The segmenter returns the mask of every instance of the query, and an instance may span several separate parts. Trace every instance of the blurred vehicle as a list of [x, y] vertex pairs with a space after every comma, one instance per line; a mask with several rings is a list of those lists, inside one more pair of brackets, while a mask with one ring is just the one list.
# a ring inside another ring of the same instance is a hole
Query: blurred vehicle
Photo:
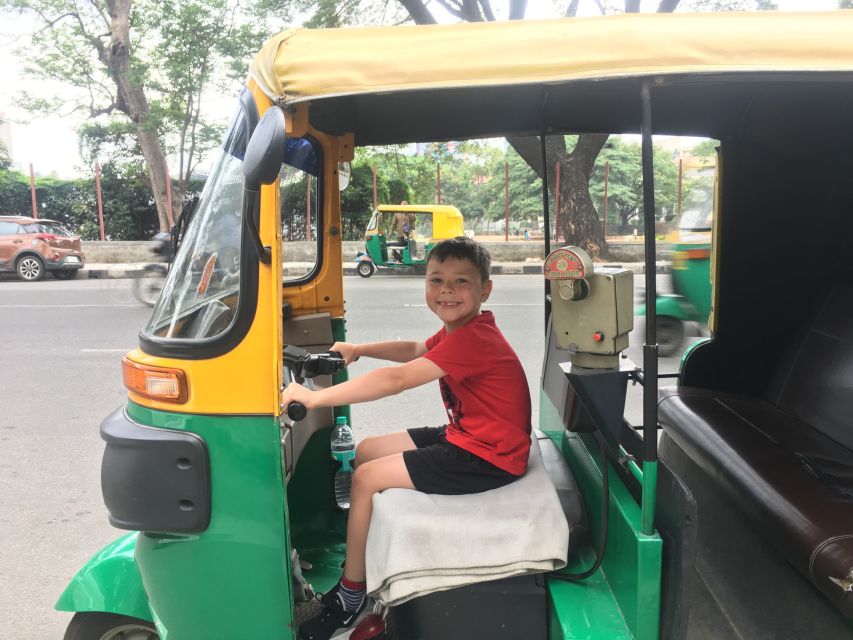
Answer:
[[31, 282], [41, 280], [46, 272], [50, 272], [58, 279], [73, 279], [84, 265], [84, 254], [82, 250], [80, 238], [57, 221], [19, 216], [0, 216], [0, 272], [15, 272], [19, 279]]
[[172, 234], [168, 232], [158, 232], [152, 240], [150, 250], [157, 256], [156, 261], [145, 265], [140, 276], [133, 281], [133, 293], [139, 301], [149, 306], [153, 306], [157, 301], [164, 286], [172, 253]]

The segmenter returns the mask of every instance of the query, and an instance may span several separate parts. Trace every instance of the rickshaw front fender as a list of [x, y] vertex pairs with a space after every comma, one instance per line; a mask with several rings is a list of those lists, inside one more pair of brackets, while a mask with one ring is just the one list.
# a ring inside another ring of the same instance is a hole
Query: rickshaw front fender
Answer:
[[141, 577], [134, 555], [138, 533], [134, 532], [120, 538], [106, 546], [89, 561], [75, 576], [68, 585], [56, 603], [55, 608], [60, 611], [77, 612], [105, 612], [119, 614], [150, 621], [154, 620], [143, 585]]
[[[681, 296], [673, 295], [668, 295], [656, 297], [656, 316], [669, 316], [684, 322], [691, 320], [683, 307], [681, 301], [683, 300]], [[640, 316], [645, 316], [646, 312], [646, 304], [640, 304], [635, 309], [635, 315]]]

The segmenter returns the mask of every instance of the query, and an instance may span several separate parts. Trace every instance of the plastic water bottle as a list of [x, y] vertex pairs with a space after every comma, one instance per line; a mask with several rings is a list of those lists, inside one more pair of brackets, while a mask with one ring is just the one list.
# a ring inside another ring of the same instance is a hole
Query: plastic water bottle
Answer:
[[336, 417], [336, 424], [331, 435], [331, 456], [339, 464], [334, 479], [335, 498], [337, 506], [342, 509], [349, 509], [353, 467], [355, 456], [355, 444], [350, 426], [346, 423], [346, 417]]

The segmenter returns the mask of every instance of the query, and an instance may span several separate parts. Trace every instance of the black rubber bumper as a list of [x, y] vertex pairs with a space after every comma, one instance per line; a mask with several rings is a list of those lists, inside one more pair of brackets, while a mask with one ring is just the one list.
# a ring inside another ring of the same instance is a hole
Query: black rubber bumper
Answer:
[[147, 532], [174, 533], [196, 533], [204, 531], [209, 524], [211, 509], [211, 489], [209, 455], [205, 441], [198, 434], [144, 426], [129, 420], [123, 407], [114, 412], [103, 421], [100, 428], [101, 436], [106, 442], [101, 471], [102, 496], [109, 513], [110, 523], [117, 528]]

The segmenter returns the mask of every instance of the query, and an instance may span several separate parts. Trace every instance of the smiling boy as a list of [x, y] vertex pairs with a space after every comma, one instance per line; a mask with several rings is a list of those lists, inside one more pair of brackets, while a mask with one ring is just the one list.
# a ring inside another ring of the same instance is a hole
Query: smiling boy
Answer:
[[443, 323], [442, 329], [424, 341], [391, 341], [365, 344], [335, 343], [331, 349], [341, 353], [347, 365], [363, 355], [403, 364], [384, 367], [323, 390], [310, 391], [297, 384], [288, 385], [281, 396], [284, 404], [299, 400], [308, 409], [376, 400], [438, 380], [449, 423], [439, 428], [423, 427], [364, 439], [357, 447], [347, 533], [346, 562], [343, 576], [337, 586], [322, 597], [324, 612], [300, 626], [299, 640], [328, 640], [338, 629], [351, 626], [366, 604], [365, 550], [372, 509], [372, 495], [388, 488], [406, 488], [428, 493], [451, 495], [477, 493], [506, 485], [525, 473], [530, 443], [531, 402], [525, 376], [517, 356], [495, 324], [493, 313], [479, 309], [489, 298], [493, 284], [489, 277], [490, 257], [487, 250], [473, 240], [462, 236], [437, 243], [428, 256], [426, 279], [426, 305]]

